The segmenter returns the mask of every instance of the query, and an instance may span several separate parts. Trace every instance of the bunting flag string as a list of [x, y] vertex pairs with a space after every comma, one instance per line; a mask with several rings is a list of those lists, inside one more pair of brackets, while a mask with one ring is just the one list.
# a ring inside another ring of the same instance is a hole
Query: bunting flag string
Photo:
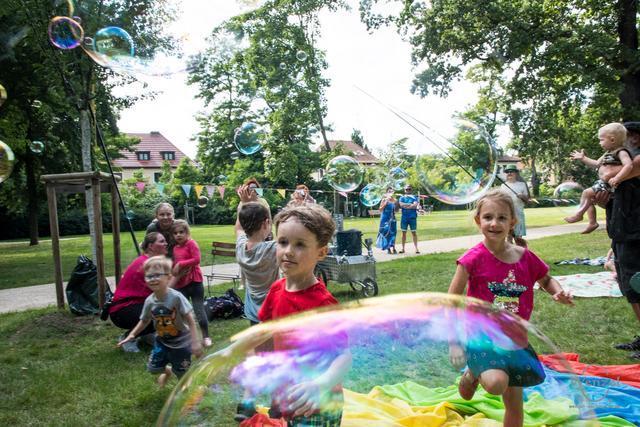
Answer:
[[191, 187], [193, 187], [189, 184], [185, 184], [181, 185], [182, 189], [188, 198], [191, 192]]
[[225, 188], [225, 186], [223, 185], [219, 185], [218, 187], [218, 191], [220, 195], [221, 198], [224, 198]]
[[279, 195], [283, 198], [285, 198], [286, 194], [286, 190], [284, 189], [278, 189], [276, 190]]
[[213, 185], [206, 185], [205, 187], [209, 196], [209, 197], [213, 197], [215, 193], [216, 189], [217, 188]]
[[161, 183], [156, 183], [155, 185], [158, 192], [162, 194], [164, 193], [165, 184]]
[[204, 186], [199, 184], [195, 184], [194, 187], [196, 193], [196, 197], [200, 197], [202, 191], [204, 187]]
[[262, 188], [256, 188], [255, 190], [258, 195], [258, 196], [263, 197], [264, 193], [264, 189]]

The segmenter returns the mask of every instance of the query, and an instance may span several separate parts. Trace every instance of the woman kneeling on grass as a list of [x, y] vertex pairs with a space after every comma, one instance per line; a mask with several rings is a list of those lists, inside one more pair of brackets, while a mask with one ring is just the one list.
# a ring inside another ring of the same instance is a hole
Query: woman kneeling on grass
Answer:
[[[160, 232], [151, 232], [146, 235], [141, 245], [144, 253], [134, 260], [126, 269], [116, 289], [109, 312], [109, 317], [115, 326], [126, 330], [121, 339], [128, 335], [138, 322], [141, 314], [145, 299], [152, 293], [146, 284], [144, 278], [143, 264], [148, 258], [159, 255], [167, 256], [167, 243], [165, 237]], [[129, 341], [122, 347], [125, 352], [140, 352], [136, 341]], [[154, 333], [153, 325], [151, 323], [147, 328], [141, 331], [138, 337]]]

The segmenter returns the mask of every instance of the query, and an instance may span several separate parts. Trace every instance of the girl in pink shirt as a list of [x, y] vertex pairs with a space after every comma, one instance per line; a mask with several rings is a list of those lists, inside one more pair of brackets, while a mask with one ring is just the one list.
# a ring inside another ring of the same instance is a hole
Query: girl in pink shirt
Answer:
[[[509, 243], [507, 239], [517, 222], [514, 205], [510, 195], [500, 189], [488, 191], [478, 202], [474, 219], [485, 239], [457, 259], [457, 268], [449, 288], [449, 293], [462, 295], [468, 284], [467, 295], [492, 303], [525, 319], [529, 320], [533, 307], [533, 287], [536, 282], [559, 303], [573, 305], [572, 296], [563, 290], [559, 283], [548, 274], [549, 267], [529, 249]], [[491, 346], [478, 351], [450, 343], [450, 358], [453, 365], [457, 367], [468, 365], [459, 383], [459, 393], [466, 401], [472, 398], [479, 382], [488, 393], [502, 396], [505, 408], [504, 426], [522, 426], [524, 418], [523, 411], [523, 388], [544, 382], [544, 372], [531, 345], [525, 348], [511, 351], [497, 351]]]
[[174, 220], [171, 230], [175, 243], [173, 250], [173, 257], [174, 261], [173, 272], [173, 276], [170, 285], [181, 293], [188, 299], [190, 299], [199, 325], [202, 333], [204, 347], [210, 347], [212, 343], [209, 337], [207, 316], [204, 307], [204, 297], [203, 276], [200, 268], [201, 252], [196, 242], [190, 238], [190, 229], [188, 223], [183, 220]]

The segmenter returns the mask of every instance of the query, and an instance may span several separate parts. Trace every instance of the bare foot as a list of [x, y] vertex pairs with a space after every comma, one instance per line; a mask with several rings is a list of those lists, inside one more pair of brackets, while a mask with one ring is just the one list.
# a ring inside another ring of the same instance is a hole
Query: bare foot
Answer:
[[479, 378], [474, 378], [472, 374], [468, 368], [463, 374], [459, 382], [458, 386], [458, 390], [461, 397], [466, 400], [471, 400], [475, 393], [479, 382]]
[[165, 372], [159, 375], [157, 379], [157, 382], [161, 389], [162, 388], [166, 385], [172, 373], [171, 369], [167, 367], [165, 367]]
[[588, 226], [580, 233], [583, 234], [588, 234], [592, 232], [598, 228], [600, 224], [596, 223], [594, 224], [588, 224]]
[[577, 222], [582, 221], [583, 217], [583, 216], [577, 214], [575, 215], [569, 216], [564, 218], [565, 221], [569, 223], [573, 223]]

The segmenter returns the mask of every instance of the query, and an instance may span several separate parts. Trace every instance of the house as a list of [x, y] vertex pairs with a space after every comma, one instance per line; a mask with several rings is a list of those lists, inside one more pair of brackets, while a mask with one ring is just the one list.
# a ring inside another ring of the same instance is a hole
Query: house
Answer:
[[[370, 167], [379, 164], [381, 161], [372, 154], [369, 150], [358, 145], [350, 140], [329, 140], [328, 142], [331, 149], [335, 149], [339, 145], [343, 145], [343, 151], [347, 154], [351, 154], [354, 159], [361, 165], [364, 167]], [[320, 169], [315, 173], [313, 175], [313, 180], [320, 181], [324, 175], [324, 169]], [[324, 149], [324, 144], [322, 144], [320, 149]]]
[[123, 171], [118, 173], [123, 180], [132, 177], [133, 173], [141, 169], [144, 171], [144, 176], [152, 183], [157, 182], [162, 174], [162, 166], [165, 160], [169, 162], [174, 171], [182, 159], [188, 157], [164, 136], [159, 131], [153, 131], [149, 133], [125, 133], [129, 137], [139, 139], [140, 142], [132, 147], [133, 151], [124, 150], [120, 153], [123, 157], [113, 161], [114, 166], [119, 168]]

